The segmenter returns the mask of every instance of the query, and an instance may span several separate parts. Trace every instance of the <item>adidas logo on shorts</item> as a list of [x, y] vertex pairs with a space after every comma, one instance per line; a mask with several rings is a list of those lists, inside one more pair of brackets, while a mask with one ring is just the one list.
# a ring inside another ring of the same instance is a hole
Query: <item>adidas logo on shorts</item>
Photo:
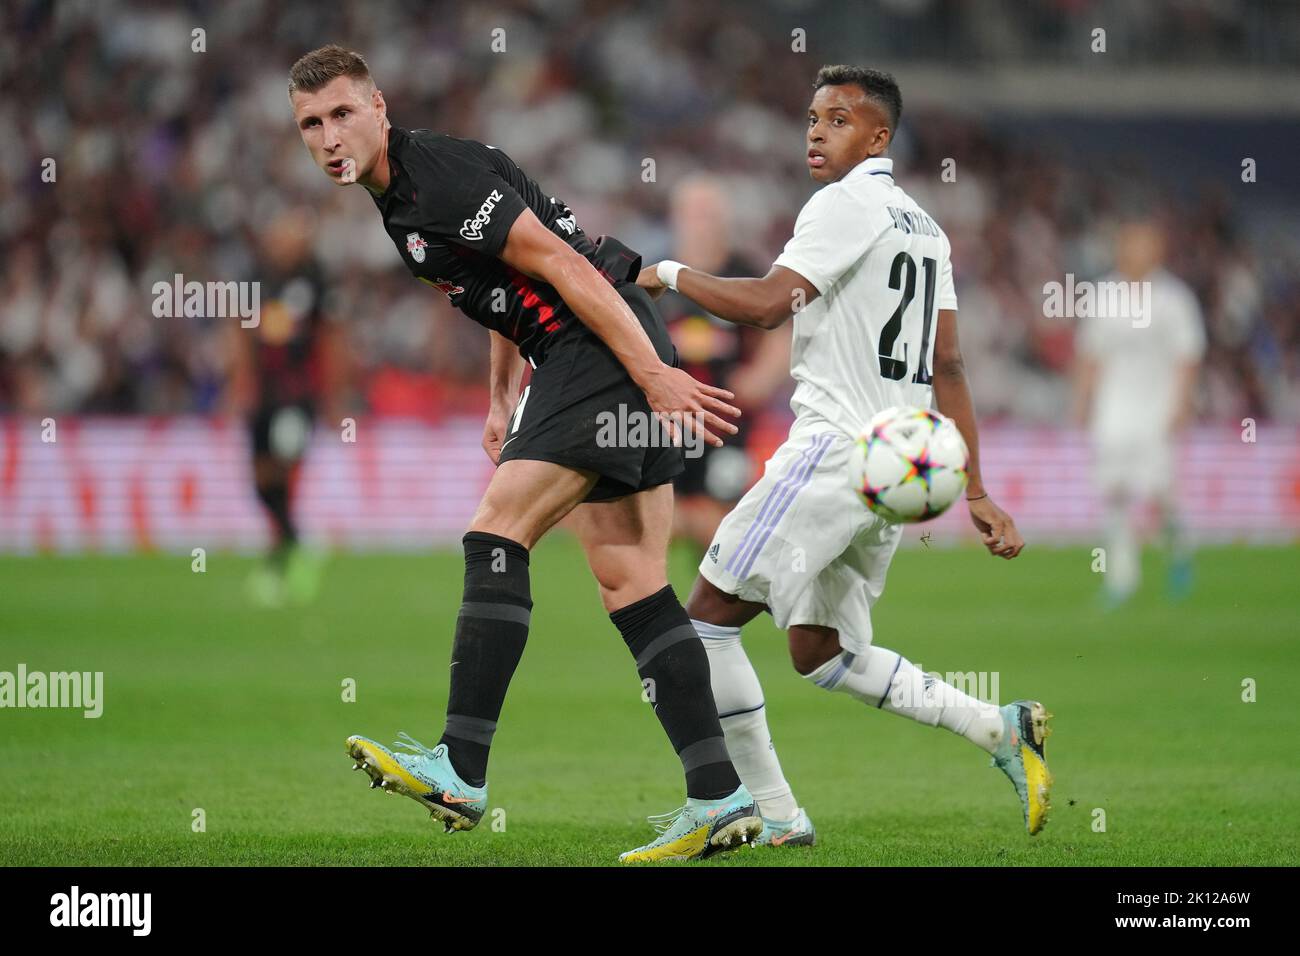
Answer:
[[714, 543], [707, 552], [709, 558], [713, 563], [717, 563], [720, 550], [720, 543]]

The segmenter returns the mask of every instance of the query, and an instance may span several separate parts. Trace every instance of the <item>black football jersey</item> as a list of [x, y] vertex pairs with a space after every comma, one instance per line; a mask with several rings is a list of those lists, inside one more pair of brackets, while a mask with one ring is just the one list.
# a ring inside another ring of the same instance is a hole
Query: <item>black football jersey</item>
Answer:
[[511, 340], [537, 366], [543, 361], [548, 343], [563, 329], [579, 321], [552, 286], [518, 272], [497, 258], [516, 219], [527, 207], [546, 226], [590, 260], [596, 247], [578, 226], [568, 206], [547, 194], [501, 150], [478, 142], [419, 129], [411, 131], [392, 126], [389, 131], [390, 187], [380, 196], [373, 196], [387, 230], [412, 275], [444, 292], [453, 305], [475, 321]]
[[289, 274], [278, 274], [271, 270], [264, 272], [261, 279], [263, 294], [260, 321], [254, 332], [253, 345], [254, 371], [258, 384], [260, 400], [263, 405], [277, 405], [310, 400], [318, 390], [318, 347], [324, 319], [323, 306], [325, 287], [321, 275], [314, 264], [309, 263]]

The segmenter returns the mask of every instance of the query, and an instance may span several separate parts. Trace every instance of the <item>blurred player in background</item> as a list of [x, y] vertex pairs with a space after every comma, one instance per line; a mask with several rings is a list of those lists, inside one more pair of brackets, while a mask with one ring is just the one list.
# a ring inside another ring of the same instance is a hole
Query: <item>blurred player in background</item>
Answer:
[[1115, 299], [1129, 307], [1113, 315], [1094, 308], [1080, 323], [1076, 380], [1076, 421], [1089, 425], [1097, 485], [1105, 506], [1106, 554], [1103, 595], [1105, 607], [1117, 607], [1133, 596], [1141, 581], [1141, 548], [1134, 505], [1152, 502], [1159, 511], [1169, 562], [1169, 590], [1174, 598], [1185, 596], [1191, 585], [1190, 549], [1177, 512], [1173, 475], [1175, 437], [1193, 415], [1198, 368], [1206, 346], [1204, 323], [1194, 292], [1182, 281], [1163, 268], [1166, 235], [1156, 219], [1144, 216], [1121, 224], [1115, 241], [1115, 271], [1102, 278], [1105, 283], [1131, 283], [1132, 294]]
[[807, 161], [810, 178], [824, 186], [803, 206], [787, 246], [763, 278], [720, 278], [669, 261], [643, 269], [639, 282], [648, 289], [674, 288], [725, 320], [771, 330], [795, 317], [791, 372], [798, 383], [790, 404], [797, 415], [787, 440], [768, 461], [764, 475], [725, 518], [700, 567], [687, 609], [709, 652], [713, 692], [733, 761], [758, 802], [764, 825], [758, 843], [786, 847], [814, 843], [816, 831], [785, 780], [768, 730], [762, 688], [741, 643], [741, 628], [765, 609], [787, 634], [793, 667], [815, 686], [927, 725], [944, 727], [987, 752], [1015, 786], [1030, 835], [1045, 825], [1052, 780], [1043, 756], [1048, 714], [1038, 701], [1019, 700], [998, 708], [922, 671], [898, 653], [873, 644], [872, 612], [903, 529], [870, 512], [847, 480], [856, 437], [875, 414], [895, 405], [935, 406], [955, 421], [969, 448], [968, 512], [990, 554], [1012, 560], [1025, 545], [1011, 517], [992, 501], [981, 482], [977, 424], [959, 348], [949, 238], [893, 180], [892, 161], [884, 157], [902, 112], [901, 93], [892, 77], [878, 71], [834, 65], [819, 71], [807, 119]]
[[232, 322], [229, 333], [231, 368], [227, 400], [228, 409], [247, 418], [253, 455], [252, 476], [257, 496], [272, 526], [272, 546], [263, 565], [255, 570], [246, 584], [251, 598], [263, 606], [311, 602], [319, 589], [321, 557], [301, 546], [293, 513], [295, 486], [318, 412], [336, 422], [344, 379], [345, 351], [337, 324], [327, 319], [323, 301], [325, 287], [311, 251], [313, 219], [305, 209], [291, 209], [277, 215], [259, 237], [258, 280], [261, 284], [261, 311], [258, 325], [248, 328]]
[[[744, 415], [738, 423], [741, 430], [722, 448], [703, 445], [703, 455], [686, 457], [685, 469], [675, 482], [674, 536], [693, 543], [702, 557], [723, 517], [753, 482], [754, 470], [747, 448], [754, 416], [789, 379], [790, 328], [784, 327], [769, 334], [719, 319], [678, 293], [669, 293], [660, 300], [660, 308], [679, 355], [681, 367], [698, 380], [731, 391]], [[701, 174], [685, 178], [673, 191], [670, 210], [674, 248], [679, 260], [692, 268], [723, 276], [751, 275], [755, 269], [732, 249], [731, 205], [723, 183], [717, 177]]]

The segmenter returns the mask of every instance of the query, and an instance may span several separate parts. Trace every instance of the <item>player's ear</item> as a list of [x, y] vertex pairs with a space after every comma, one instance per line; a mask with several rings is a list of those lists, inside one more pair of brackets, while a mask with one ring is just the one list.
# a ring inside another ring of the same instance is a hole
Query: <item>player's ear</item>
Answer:
[[892, 130], [886, 126], [881, 126], [876, 128], [873, 138], [869, 147], [868, 154], [869, 158], [880, 156], [886, 151], [892, 139]]
[[372, 94], [372, 106], [377, 117], [382, 119], [386, 117], [386, 104], [382, 92], [376, 88]]

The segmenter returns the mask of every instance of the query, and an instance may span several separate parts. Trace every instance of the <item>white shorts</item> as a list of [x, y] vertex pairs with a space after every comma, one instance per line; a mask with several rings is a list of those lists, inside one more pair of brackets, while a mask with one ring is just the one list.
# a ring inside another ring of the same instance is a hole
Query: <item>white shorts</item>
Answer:
[[768, 606], [779, 629], [806, 624], [837, 628], [843, 649], [855, 654], [865, 653], [872, 643], [870, 609], [883, 591], [887, 569], [902, 537], [902, 526], [884, 521], [869, 510], [851, 486], [849, 464], [854, 442], [836, 427], [813, 415], [797, 419], [787, 439], [766, 464], [764, 475], [723, 520], [699, 568], [702, 576], [724, 592]]
[[1143, 498], [1161, 498], [1170, 494], [1173, 486], [1173, 470], [1174, 450], [1167, 434], [1146, 435], [1093, 436], [1094, 466], [1094, 477], [1099, 492], [1104, 495], [1123, 493]]

